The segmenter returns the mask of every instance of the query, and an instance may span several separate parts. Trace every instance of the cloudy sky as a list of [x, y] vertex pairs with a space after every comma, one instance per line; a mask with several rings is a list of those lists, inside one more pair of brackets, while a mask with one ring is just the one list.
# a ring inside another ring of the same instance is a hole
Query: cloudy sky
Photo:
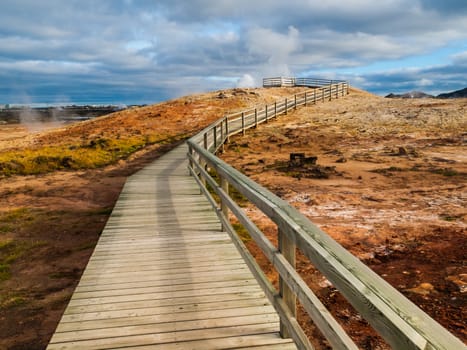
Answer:
[[260, 86], [263, 77], [284, 75], [347, 79], [353, 85], [381, 95], [393, 92], [420, 90], [436, 94], [467, 87], [467, 0], [459, 0], [186, 0], [0, 0], [0, 103], [64, 102], [141, 103], [155, 102], [190, 93], [239, 86]]

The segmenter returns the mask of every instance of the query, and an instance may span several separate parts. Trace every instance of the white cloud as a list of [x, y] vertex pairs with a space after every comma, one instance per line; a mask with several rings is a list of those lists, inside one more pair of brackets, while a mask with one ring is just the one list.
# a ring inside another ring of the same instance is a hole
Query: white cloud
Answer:
[[[177, 86], [182, 79], [186, 84], [183, 88], [183, 93], [233, 86], [237, 83], [250, 84], [252, 78], [257, 84], [263, 76], [315, 74], [324, 72], [337, 78], [344, 70], [370, 89], [380, 89], [376, 79], [390, 78], [390, 85], [405, 82], [414, 86], [442, 81], [458, 84], [467, 64], [467, 2], [463, 1], [406, 0], [379, 0], [375, 6], [374, 0], [267, 0], [256, 2], [244, 0], [194, 0], [190, 1], [80, 0], [17, 0], [3, 3], [0, 15], [0, 100], [15, 93], [9, 86], [25, 84], [45, 94], [62, 93], [64, 81], [71, 81], [70, 86], [81, 86], [80, 91], [89, 91], [98, 83], [113, 89], [106, 95], [133, 87], [135, 96], [150, 94], [156, 89], [173, 96], [181, 91]], [[352, 74], [352, 70], [385, 61], [402, 62], [406, 58], [428, 55], [435, 51], [456, 46], [460, 49], [449, 58], [439, 54], [439, 62], [430, 62], [431, 66], [437, 64], [443, 68], [422, 66], [404, 75], [393, 71]], [[52, 79], [44, 85], [44, 74], [57, 77], [57, 82]], [[213, 76], [224, 78], [214, 81], [205, 78]], [[17, 72], [26, 73], [18, 78]]]
[[423, 87], [428, 87], [433, 85], [435, 83], [430, 79], [423, 78], [421, 79], [417, 82], [417, 84], [418, 86]]
[[254, 78], [249, 74], [244, 74], [239, 80], [238, 78], [237, 87], [245, 88], [248, 88], [257, 87], [258, 85]]

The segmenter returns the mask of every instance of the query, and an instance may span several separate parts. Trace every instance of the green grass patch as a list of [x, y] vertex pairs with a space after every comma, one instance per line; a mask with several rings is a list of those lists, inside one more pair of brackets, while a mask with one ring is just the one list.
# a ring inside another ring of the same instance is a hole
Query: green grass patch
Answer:
[[[24, 226], [34, 221], [35, 219], [35, 214], [27, 208], [20, 208], [16, 209], [0, 213], [0, 233], [8, 233], [13, 231], [18, 224]], [[1, 242], [0, 244], [0, 250], [1, 248]]]
[[233, 223], [232, 226], [235, 230], [237, 234], [243, 242], [244, 243], [246, 243], [252, 240], [252, 239], [249, 233], [244, 227], [244, 226], [239, 223]]
[[0, 296], [0, 309], [6, 309], [20, 306], [26, 304], [27, 300], [26, 298], [18, 294], [14, 293], [9, 293], [1, 295]]
[[15, 261], [29, 252], [33, 249], [43, 245], [45, 243], [37, 241], [33, 242], [19, 241], [11, 240], [6, 240], [0, 241], [0, 282], [7, 280], [11, 278], [11, 266]]
[[50, 146], [33, 149], [10, 151], [0, 153], [0, 175], [6, 176], [19, 175], [28, 175], [41, 174], [65, 169], [76, 170], [97, 168], [114, 163], [120, 159], [124, 159], [140, 149], [152, 144], [170, 144], [186, 138], [188, 135], [184, 134], [176, 135], [155, 135], [140, 135], [127, 138], [118, 138], [114, 139], [100, 138], [94, 139], [82, 144], [71, 144], [56, 146]]
[[9, 265], [5, 264], [0, 264], [0, 282], [3, 281], [10, 279], [11, 276], [10, 269]]

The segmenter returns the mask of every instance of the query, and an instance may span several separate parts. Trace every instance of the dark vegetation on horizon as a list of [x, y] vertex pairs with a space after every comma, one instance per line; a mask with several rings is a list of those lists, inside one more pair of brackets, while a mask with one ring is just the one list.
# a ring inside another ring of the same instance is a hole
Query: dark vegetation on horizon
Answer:
[[425, 92], [417, 91], [413, 91], [406, 93], [401, 94], [397, 94], [391, 93], [384, 97], [389, 98], [437, 98], [441, 99], [462, 98], [467, 98], [467, 86], [466, 88], [447, 93], [443, 93], [436, 96], [424, 93]]

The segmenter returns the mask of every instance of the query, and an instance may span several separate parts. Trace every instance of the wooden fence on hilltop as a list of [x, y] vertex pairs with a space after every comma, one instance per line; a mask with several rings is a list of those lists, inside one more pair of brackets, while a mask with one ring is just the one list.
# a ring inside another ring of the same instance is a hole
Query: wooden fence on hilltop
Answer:
[[313, 87], [317, 88], [318, 87], [322, 87], [336, 84], [340, 84], [342, 86], [348, 86], [348, 82], [341, 80], [329, 80], [313, 78], [308, 78], [304, 77], [300, 78], [290, 77], [274, 77], [270, 78], [263, 78], [263, 87], [293, 87], [300, 86]]

